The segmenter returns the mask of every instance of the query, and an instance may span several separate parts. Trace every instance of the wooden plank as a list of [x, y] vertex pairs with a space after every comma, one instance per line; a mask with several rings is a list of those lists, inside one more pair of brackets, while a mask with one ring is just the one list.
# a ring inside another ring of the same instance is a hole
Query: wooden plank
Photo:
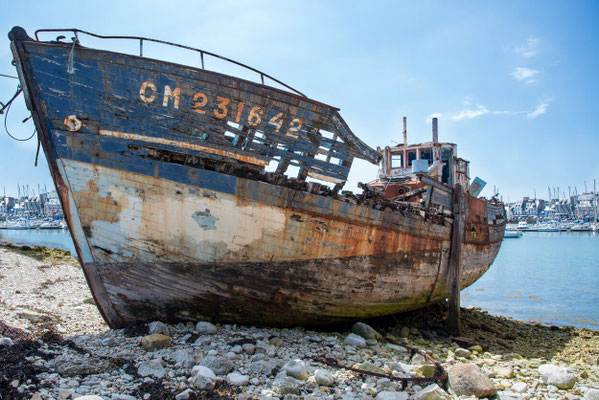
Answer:
[[454, 219], [452, 231], [452, 237], [449, 264], [448, 267], [448, 315], [447, 324], [448, 330], [451, 335], [458, 336], [461, 330], [460, 321], [460, 301], [461, 279], [461, 250], [464, 225], [464, 193], [463, 189], [459, 183], [456, 183], [454, 191], [454, 196], [453, 207]]

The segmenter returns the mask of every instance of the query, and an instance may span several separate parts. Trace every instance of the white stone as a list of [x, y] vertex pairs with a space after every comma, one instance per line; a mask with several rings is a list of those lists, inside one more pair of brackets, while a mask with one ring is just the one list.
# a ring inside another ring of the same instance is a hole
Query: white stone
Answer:
[[14, 344], [14, 343], [11, 339], [6, 337], [2, 337], [1, 339], [0, 337], [0, 346], [13, 346]]
[[195, 361], [195, 359], [193, 355], [188, 351], [182, 350], [177, 350], [171, 355], [171, 359], [176, 362], [175, 363], [180, 365], [185, 368], [190, 368], [194, 365]]
[[228, 374], [226, 378], [229, 383], [234, 386], [245, 386], [249, 384], [249, 376], [241, 374], [237, 372], [233, 372]]
[[352, 346], [356, 348], [361, 348], [366, 347], [366, 343], [365, 339], [360, 336], [353, 333], [351, 333], [344, 339], [343, 343]]
[[582, 399], [584, 400], [599, 400], [599, 390], [597, 389], [592, 388], [588, 390], [587, 391]]
[[451, 396], [440, 387], [436, 384], [432, 384], [416, 393], [413, 397], [414, 400], [451, 400]]
[[515, 392], [518, 393], [523, 393], [527, 391], [528, 390], [528, 386], [526, 383], [522, 382], [515, 382], [510, 389]]
[[335, 381], [334, 377], [326, 370], [324, 369], [317, 369], [315, 372], [315, 379], [318, 384], [324, 386], [332, 386]]
[[197, 365], [192, 368], [192, 376], [190, 382], [193, 386], [199, 389], [207, 389], [209, 390], [214, 388], [216, 384], [217, 378], [212, 370], [204, 366]]
[[538, 370], [544, 383], [548, 385], [553, 385], [561, 389], [569, 389], [573, 387], [577, 379], [576, 375], [568, 369], [549, 364], [545, 364], [540, 366]]
[[525, 397], [521, 394], [510, 391], [498, 391], [496, 395], [496, 399], [499, 400], [525, 400]]
[[151, 360], [144, 362], [140, 363], [138, 367], [138, 374], [144, 377], [149, 376], [153, 376], [159, 378], [165, 377], [166, 373], [165, 369], [159, 361], [155, 360]]
[[133, 396], [130, 395], [117, 393], [118, 394], [114, 394], [111, 396], [111, 400], [137, 400], [137, 398]]
[[410, 396], [405, 392], [381, 391], [383, 392], [380, 392], [376, 395], [375, 400], [407, 400]]
[[205, 321], [201, 321], [196, 324], [195, 330], [200, 334], [207, 335], [212, 335], [217, 333], [217, 327], [213, 324], [209, 322]]
[[468, 359], [472, 356], [472, 352], [470, 350], [462, 348], [457, 348], [456, 350], [455, 348], [454, 354], [458, 357], [462, 357]]
[[236, 345], [232, 347], [230, 351], [236, 354], [238, 354], [242, 352], [242, 347], [240, 345]]
[[306, 365], [302, 360], [297, 359], [286, 362], [281, 369], [286, 372], [290, 376], [297, 379], [302, 380], [306, 380], [308, 377], [308, 373]]
[[175, 396], [175, 400], [188, 400], [190, 397], [194, 392], [192, 389], [187, 389], [182, 392], [178, 394]]
[[169, 328], [163, 322], [157, 321], [153, 321], [155, 322], [151, 322], [148, 324], [149, 334], [159, 333], [168, 336], [170, 332], [169, 333]]
[[73, 400], [105, 400], [101, 397], [96, 395], [85, 395], [77, 397]]
[[299, 385], [300, 381], [288, 376], [284, 376], [278, 378], [273, 381], [272, 386], [272, 390], [276, 393], [281, 395], [292, 394], [299, 394]]

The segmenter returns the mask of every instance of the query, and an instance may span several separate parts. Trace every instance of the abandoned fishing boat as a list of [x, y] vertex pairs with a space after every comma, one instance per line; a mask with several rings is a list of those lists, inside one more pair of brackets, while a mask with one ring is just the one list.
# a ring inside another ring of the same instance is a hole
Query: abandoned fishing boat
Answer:
[[[433, 143], [414, 150], [407, 145], [375, 151], [355, 136], [335, 108], [313, 100], [264, 73], [208, 52], [145, 38], [99, 36], [78, 30], [39, 30], [33, 39], [17, 26], [8, 34], [27, 108], [31, 111], [84, 273], [99, 309], [111, 328], [151, 320], [207, 320], [280, 325], [319, 324], [401, 312], [425, 306], [448, 297], [447, 277], [454, 219], [464, 218], [464, 234], [457, 244], [461, 250], [462, 286], [470, 285], [488, 269], [500, 248], [505, 222], [503, 205], [465, 193], [464, 212], [454, 215], [453, 194], [469, 190], [466, 163], [457, 158], [455, 145]], [[161, 43], [198, 52], [201, 69], [143, 57], [143, 43]], [[355, 157], [383, 165], [378, 179], [357, 195], [342, 190]], [[83, 47], [79, 39], [85, 34], [100, 38], [139, 40], [140, 56]], [[203, 67], [206, 56], [228, 61], [260, 76], [260, 83], [210, 71]], [[41, 41], [37, 36], [67, 31], [73, 40]], [[434, 172], [409, 167], [431, 161]]]

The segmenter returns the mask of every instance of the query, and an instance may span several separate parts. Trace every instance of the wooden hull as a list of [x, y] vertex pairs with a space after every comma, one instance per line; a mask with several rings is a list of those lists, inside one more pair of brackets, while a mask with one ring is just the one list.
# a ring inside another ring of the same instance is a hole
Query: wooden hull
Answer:
[[[319, 324], [409, 311], [441, 300], [447, 297], [447, 268], [451, 243], [452, 218], [438, 215], [434, 218], [415, 209], [394, 210], [336, 195], [263, 178], [253, 179], [238, 170], [230, 171], [220, 165], [221, 157], [233, 157], [239, 163], [260, 164], [260, 158], [249, 153], [206, 146], [199, 140], [181, 140], [173, 130], [186, 124], [189, 116], [174, 109], [150, 109], [139, 98], [139, 84], [146, 78], [136, 75], [155, 74], [174, 81], [190, 71], [143, 60], [132, 60], [146, 67], [131, 75], [131, 57], [121, 56], [111, 64], [111, 54], [79, 52], [78, 67], [92, 75], [81, 77], [65, 75], [69, 55], [63, 47], [15, 40], [12, 47], [28, 104], [42, 138], [42, 143], [86, 277], [98, 306], [109, 325], [115, 327], [152, 320], [208, 320], [281, 325]], [[500, 248], [504, 227], [503, 217], [487, 208], [486, 203], [472, 197], [462, 249], [462, 288], [471, 284], [488, 269]], [[301, 99], [304, 119], [321, 120], [322, 126], [337, 118], [334, 109]], [[82, 115], [83, 128], [66, 130], [68, 115]], [[322, 172], [341, 180], [344, 170], [332, 168]], [[115, 79], [121, 79], [125, 88], [114, 89]], [[100, 76], [90, 65], [101, 66]], [[309, 116], [319, 107], [319, 118]], [[207, 167], [203, 159], [217, 162]], [[293, 103], [292, 97], [278, 100]]]

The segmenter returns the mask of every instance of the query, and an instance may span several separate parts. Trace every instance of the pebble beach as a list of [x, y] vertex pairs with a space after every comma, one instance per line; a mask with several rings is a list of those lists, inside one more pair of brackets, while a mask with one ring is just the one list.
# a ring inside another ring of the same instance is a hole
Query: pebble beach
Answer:
[[78, 263], [64, 251], [1, 245], [0, 250], [0, 399], [78, 399], [82, 400], [183, 399], [471, 399], [482, 398], [515, 399], [599, 399], [599, 332], [571, 327], [544, 326], [491, 315], [477, 308], [462, 309], [462, 338], [451, 338], [445, 331], [445, 306], [441, 304], [415, 312], [319, 330], [303, 327], [288, 329], [212, 323], [204, 320], [169, 325], [160, 320], [119, 330], [110, 329], [99, 314]]

